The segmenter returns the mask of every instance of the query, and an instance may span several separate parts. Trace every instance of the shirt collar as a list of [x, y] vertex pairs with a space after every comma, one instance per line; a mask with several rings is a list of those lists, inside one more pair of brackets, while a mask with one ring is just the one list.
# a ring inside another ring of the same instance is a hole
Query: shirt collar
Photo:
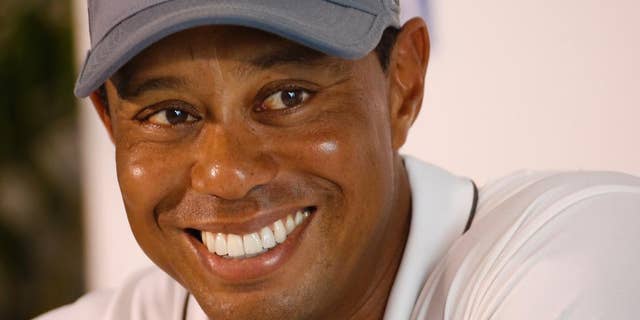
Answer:
[[385, 319], [409, 319], [416, 300], [427, 278], [437, 263], [444, 255], [453, 242], [462, 235], [473, 207], [475, 189], [472, 181], [466, 178], [455, 176], [442, 169], [409, 156], [403, 156], [411, 189], [412, 204], [411, 225], [402, 260], [388, 300], [385, 312]]

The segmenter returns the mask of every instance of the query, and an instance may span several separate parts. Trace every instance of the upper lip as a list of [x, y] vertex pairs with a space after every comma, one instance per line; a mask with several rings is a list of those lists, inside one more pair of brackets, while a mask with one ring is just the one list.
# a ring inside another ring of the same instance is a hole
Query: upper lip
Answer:
[[304, 210], [313, 206], [300, 206], [291, 205], [275, 208], [255, 211], [244, 214], [229, 215], [227, 214], [217, 214], [214, 212], [183, 227], [183, 229], [193, 229], [215, 233], [236, 234], [240, 235], [257, 232], [264, 227], [273, 223], [280, 219], [286, 218], [290, 214], [294, 215], [298, 211]]

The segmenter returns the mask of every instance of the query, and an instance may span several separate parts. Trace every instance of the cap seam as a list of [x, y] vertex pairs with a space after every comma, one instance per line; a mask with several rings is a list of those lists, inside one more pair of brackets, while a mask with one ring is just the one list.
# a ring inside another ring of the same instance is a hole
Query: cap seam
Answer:
[[357, 10], [366, 13], [377, 16], [374, 9], [367, 5], [363, 4], [359, 4], [355, 2], [352, 0], [324, 0], [327, 2], [337, 5]]

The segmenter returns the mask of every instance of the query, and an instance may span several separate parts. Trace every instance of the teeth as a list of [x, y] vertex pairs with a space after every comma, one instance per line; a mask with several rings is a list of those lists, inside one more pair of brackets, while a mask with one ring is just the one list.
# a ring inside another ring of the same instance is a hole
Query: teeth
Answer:
[[241, 236], [233, 234], [229, 234], [227, 237], [227, 245], [228, 255], [231, 257], [240, 257], [244, 255], [243, 240]]
[[263, 253], [272, 248], [284, 242], [289, 234], [307, 218], [311, 215], [309, 210], [295, 212], [295, 215], [289, 215], [285, 218], [278, 220], [272, 224], [264, 227], [257, 232], [241, 235], [217, 233], [216, 234], [206, 231], [201, 231], [201, 236], [202, 242], [210, 252], [223, 257], [240, 258], [245, 258], [255, 256]]
[[[227, 246], [226, 237], [223, 233], [219, 233], [216, 235], [215, 242], [215, 247], [208, 247], [208, 248], [210, 252], [214, 252], [218, 255], [223, 256], [227, 254]], [[205, 233], [210, 233], [208, 232], [202, 232]]]
[[274, 235], [275, 239], [278, 244], [282, 243], [286, 240], [287, 232], [286, 234], [286, 229], [282, 220], [279, 220], [275, 222], [273, 226], [274, 230]]
[[203, 232], [202, 235], [202, 240], [205, 245], [209, 248], [214, 248], [215, 246], [215, 238], [214, 238], [212, 233], [207, 232]]
[[258, 233], [250, 233], [252, 234], [247, 234], [243, 236], [244, 251], [246, 255], [254, 255], [263, 251], [263, 246], [262, 241]]
[[261, 230], [260, 234], [263, 246], [265, 249], [269, 249], [275, 247], [276, 243], [273, 232], [270, 227], [265, 227]]
[[296, 225], [291, 215], [288, 215], [285, 224], [287, 235], [289, 234], [295, 229]]
[[294, 221], [296, 226], [300, 225], [302, 222], [304, 218], [302, 211], [298, 211], [295, 216]]

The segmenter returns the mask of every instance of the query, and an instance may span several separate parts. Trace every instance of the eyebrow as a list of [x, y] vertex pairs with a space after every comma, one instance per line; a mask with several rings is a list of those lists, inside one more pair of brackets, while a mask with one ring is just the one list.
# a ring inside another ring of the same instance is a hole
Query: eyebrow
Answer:
[[253, 66], [260, 69], [269, 69], [278, 66], [291, 64], [310, 65], [321, 63], [329, 60], [329, 57], [323, 53], [304, 47], [286, 47], [288, 48], [281, 49], [254, 57], [247, 61]]
[[[307, 66], [320, 65], [327, 67], [336, 73], [340, 73], [344, 72], [344, 67], [339, 63], [325, 54], [315, 50], [304, 47], [288, 47], [263, 54], [246, 60], [252, 67], [263, 70], [285, 65], [305, 65]], [[113, 81], [118, 94], [121, 99], [127, 100], [138, 97], [145, 93], [150, 91], [171, 89], [176, 90], [184, 89], [188, 85], [185, 79], [171, 76], [152, 78], [146, 80], [139, 85], [132, 86], [131, 81], [132, 70], [124, 71], [119, 76], [114, 77]], [[252, 73], [244, 68], [238, 68], [235, 72], [244, 77]]]
[[170, 76], [166, 77], [160, 77], [147, 79], [139, 85], [132, 86], [130, 82], [130, 77], [123, 77], [114, 83], [116, 87], [119, 97], [125, 100], [141, 96], [143, 93], [156, 90], [161, 90], [172, 89], [177, 90], [185, 88], [187, 84], [185, 80], [181, 78]]

